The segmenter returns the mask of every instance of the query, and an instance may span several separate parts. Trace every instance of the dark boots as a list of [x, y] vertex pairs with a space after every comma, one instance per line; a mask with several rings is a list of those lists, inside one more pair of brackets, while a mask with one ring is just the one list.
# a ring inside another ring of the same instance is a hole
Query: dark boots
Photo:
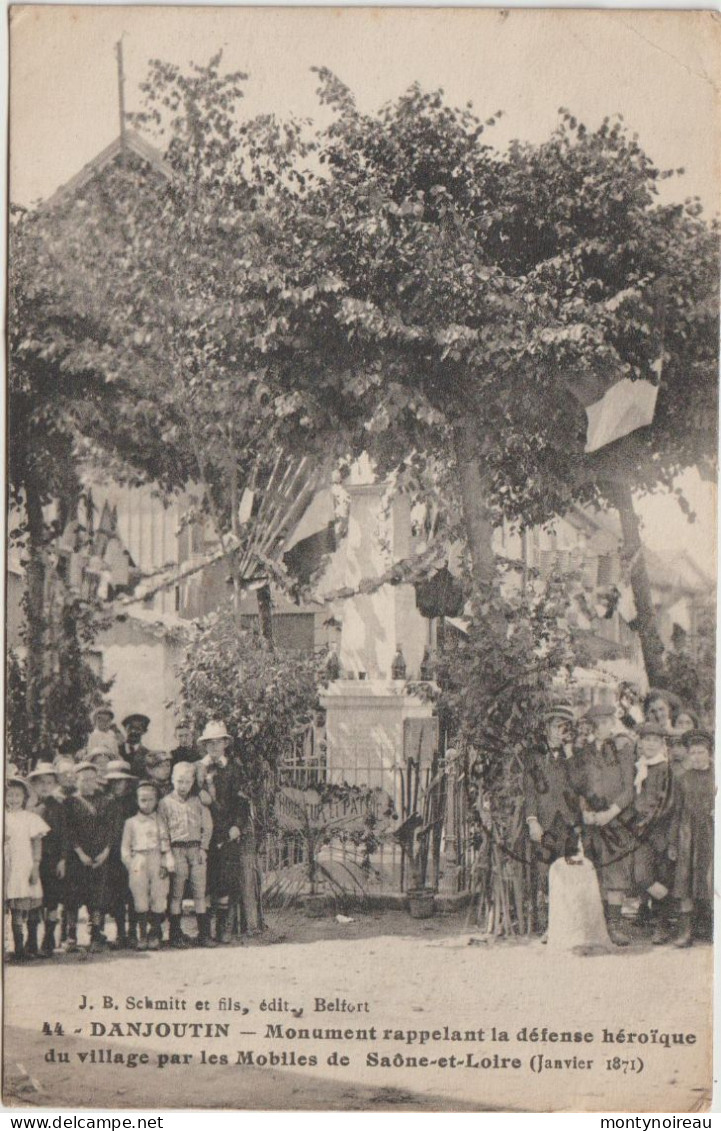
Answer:
[[29, 958], [39, 958], [38, 936], [39, 926], [39, 913], [36, 911], [31, 911], [28, 916], [27, 925], [27, 932], [26, 955]]
[[169, 915], [169, 943], [172, 948], [177, 949], [187, 949], [191, 944], [190, 940], [183, 933], [181, 927], [181, 915]]
[[162, 942], [162, 927], [164, 916], [162, 913], [151, 912], [149, 916], [150, 920], [150, 929], [148, 935], [148, 950], [159, 950]]
[[137, 913], [138, 940], [137, 945], [137, 951], [144, 951], [148, 949], [148, 913]]
[[198, 938], [197, 942], [198, 946], [208, 948], [216, 947], [218, 943], [211, 937], [210, 926], [210, 914], [207, 912], [203, 914], [197, 914], [198, 932]]
[[45, 957], [52, 957], [55, 949], [55, 934], [57, 926], [57, 921], [46, 920], [44, 929], [44, 933], [41, 953]]
[[14, 948], [14, 961], [23, 961], [26, 957], [22, 922], [12, 921], [12, 933]]
[[670, 933], [670, 900], [667, 896], [663, 901], [654, 900], [652, 904], [652, 918], [653, 928], [651, 940], [653, 945], [662, 945], [669, 941]]
[[114, 949], [121, 950], [127, 949], [128, 943], [125, 920], [125, 913], [124, 909], [113, 916], [116, 927], [116, 938], [114, 944]]
[[228, 908], [219, 908], [216, 913], [216, 926], [215, 937], [217, 942], [226, 945], [230, 943], [232, 937], [230, 917], [230, 913]]
[[684, 948], [691, 947], [693, 939], [692, 924], [692, 916], [690, 912], [682, 912], [679, 917], [678, 932], [673, 941], [673, 945], [678, 948]]
[[625, 932], [623, 928], [621, 905], [616, 905], [606, 904], [606, 915], [607, 927], [610, 939], [615, 946], [624, 947], [630, 945], [631, 940]]
[[92, 922], [90, 932], [90, 945], [89, 949], [91, 953], [100, 953], [106, 950], [107, 946], [107, 940], [105, 936], [100, 922]]

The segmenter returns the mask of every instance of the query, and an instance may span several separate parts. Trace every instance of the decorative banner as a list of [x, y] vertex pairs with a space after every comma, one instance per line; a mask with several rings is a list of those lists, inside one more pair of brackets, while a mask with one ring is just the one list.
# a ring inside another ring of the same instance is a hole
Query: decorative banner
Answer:
[[390, 795], [381, 789], [350, 790], [344, 795], [322, 799], [318, 791], [311, 789], [304, 790], [287, 786], [281, 788], [276, 796], [275, 811], [280, 827], [287, 831], [324, 830], [342, 832], [360, 832], [367, 828], [368, 817], [374, 818], [373, 832], [378, 836], [390, 828], [394, 820], [394, 808]]

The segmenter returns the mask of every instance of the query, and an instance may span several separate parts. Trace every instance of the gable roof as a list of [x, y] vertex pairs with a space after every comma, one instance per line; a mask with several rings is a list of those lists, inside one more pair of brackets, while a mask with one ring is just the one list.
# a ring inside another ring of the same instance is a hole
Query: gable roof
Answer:
[[45, 201], [40, 204], [40, 211], [46, 211], [64, 203], [83, 188], [124, 152], [131, 152], [147, 163], [168, 180], [172, 179], [173, 171], [157, 150], [134, 131], [126, 130], [123, 138], [118, 137], [78, 171], [71, 179], [61, 186]]

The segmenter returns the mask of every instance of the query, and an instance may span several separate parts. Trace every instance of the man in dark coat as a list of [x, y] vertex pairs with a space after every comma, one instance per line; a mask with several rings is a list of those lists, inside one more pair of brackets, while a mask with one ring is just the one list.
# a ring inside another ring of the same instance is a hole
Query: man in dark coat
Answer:
[[669, 892], [673, 885], [675, 867], [673, 861], [672, 831], [674, 824], [677, 792], [676, 783], [669, 764], [666, 728], [658, 722], [646, 722], [640, 727], [638, 733], [638, 758], [635, 764], [634, 800], [630, 818], [627, 824], [638, 845], [632, 856], [632, 877], [637, 893], [650, 900], [649, 907], [653, 922], [652, 942], [657, 945], [666, 942], [669, 936], [670, 903]]
[[585, 854], [595, 865], [604, 902], [609, 935], [616, 945], [627, 946], [630, 940], [623, 931], [621, 916], [624, 898], [631, 885], [631, 857], [635, 844], [624, 822], [634, 798], [635, 761], [631, 739], [624, 735], [613, 736], [617, 725], [617, 714], [614, 705], [598, 705], [589, 709], [585, 716], [593, 731], [593, 738], [577, 755], [571, 767], [571, 778], [580, 797], [584, 827], [583, 840]]
[[577, 848], [581, 819], [580, 803], [571, 774], [571, 763], [574, 756], [570, 740], [570, 730], [574, 717], [572, 709], [564, 704], [559, 704], [548, 710], [545, 720], [545, 735], [540, 744], [530, 751], [525, 765], [523, 786], [527, 829], [538, 871], [539, 892], [547, 899], [548, 881], [548, 866], [561, 857], [574, 854]]
[[145, 779], [147, 775], [146, 759], [149, 751], [142, 741], [150, 726], [150, 720], [148, 716], [138, 712], [127, 715], [121, 722], [126, 736], [121, 753], [121, 757], [130, 764], [133, 776], [140, 780]]
[[524, 776], [524, 789], [526, 820], [530, 838], [538, 858], [548, 864], [577, 848], [577, 837], [574, 832], [580, 824], [580, 805], [571, 774], [570, 762], [574, 755], [570, 743], [570, 727], [574, 718], [572, 709], [562, 704], [550, 709], [546, 716], [545, 736], [540, 745], [531, 751], [526, 764]]
[[679, 947], [691, 946], [694, 936], [711, 941], [713, 936], [714, 854], [714, 802], [713, 737], [707, 732], [693, 728], [682, 736], [686, 752], [686, 772], [674, 782], [677, 792], [677, 805], [671, 833], [671, 854], [676, 864], [673, 894], [680, 902], [680, 917], [679, 932], [673, 944]]
[[182, 724], [177, 727], [176, 732], [177, 746], [170, 752], [173, 766], [180, 762], [193, 763], [199, 760], [201, 756], [200, 752], [193, 742], [192, 730], [187, 724]]
[[238, 904], [242, 896], [242, 835], [248, 822], [248, 805], [240, 766], [228, 757], [227, 749], [231, 739], [223, 723], [210, 721], [198, 741], [203, 750], [201, 800], [208, 800], [213, 821], [213, 832], [208, 857], [208, 889], [216, 917], [215, 938], [217, 942], [230, 943], [231, 936], [230, 909]]

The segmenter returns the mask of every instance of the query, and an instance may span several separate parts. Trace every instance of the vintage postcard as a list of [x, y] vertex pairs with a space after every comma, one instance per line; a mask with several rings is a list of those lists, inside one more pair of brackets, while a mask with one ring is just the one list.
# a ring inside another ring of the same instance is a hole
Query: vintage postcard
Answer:
[[711, 1107], [719, 264], [719, 15], [713, 11], [71, 6], [11, 6], [5, 663], [3, 1105], [12, 1108], [685, 1113], [696, 1127]]

